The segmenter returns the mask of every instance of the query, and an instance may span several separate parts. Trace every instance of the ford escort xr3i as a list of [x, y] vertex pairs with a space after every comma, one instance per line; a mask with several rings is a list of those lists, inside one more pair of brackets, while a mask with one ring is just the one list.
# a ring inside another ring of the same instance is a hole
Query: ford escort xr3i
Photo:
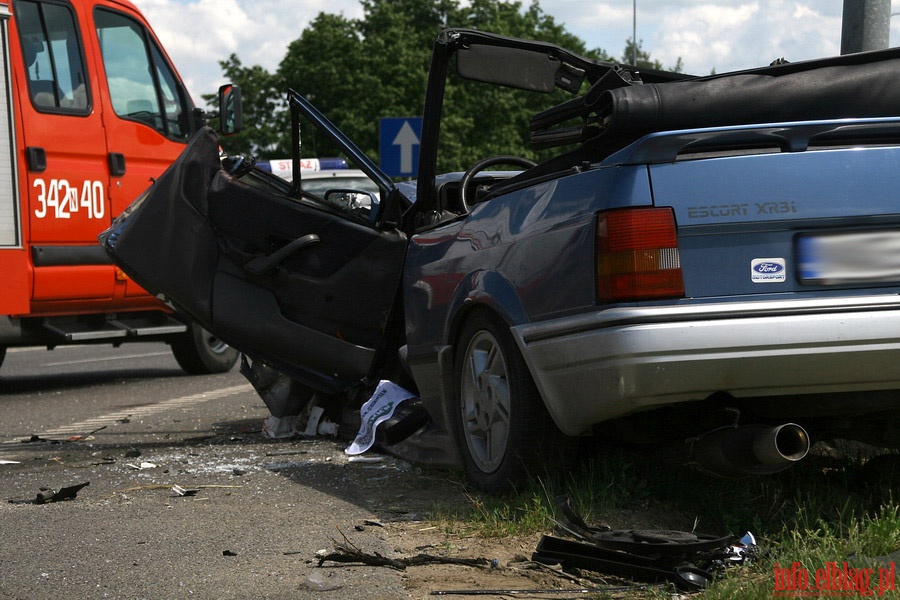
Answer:
[[[309, 193], [299, 177], [293, 183], [219, 159], [217, 138], [209, 129], [196, 135], [177, 163], [100, 238], [103, 245], [126, 272], [232, 346], [328, 399], [371, 390], [381, 380], [389, 379], [417, 394], [435, 430], [449, 432], [467, 475], [484, 490], [503, 490], [537, 467], [562, 458], [571, 440], [587, 434], [677, 448], [684, 461], [724, 476], [775, 472], [801, 459], [816, 439], [843, 438], [896, 446], [900, 397], [900, 135], [900, 50], [895, 49], [696, 78], [588, 59], [551, 44], [458, 29], [443, 31], [434, 47], [425, 101], [417, 179], [395, 183], [304, 97], [289, 91], [296, 165], [302, 160], [300, 138], [330, 144], [378, 185], [379, 193], [348, 189]], [[456, 172], [439, 173], [442, 117], [452, 114], [450, 78], [470, 86], [549, 99], [521, 128], [522, 139], [496, 138], [509, 149], [499, 156], [474, 156]]]

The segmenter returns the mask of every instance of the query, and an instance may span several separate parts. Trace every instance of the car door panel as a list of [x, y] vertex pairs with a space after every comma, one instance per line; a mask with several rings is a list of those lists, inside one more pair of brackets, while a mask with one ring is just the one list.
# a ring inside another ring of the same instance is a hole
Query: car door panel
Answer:
[[[382, 231], [352, 221], [321, 206], [273, 194], [247, 186], [220, 172], [210, 186], [209, 221], [221, 239], [218, 272], [228, 276], [214, 281], [212, 312], [212, 330], [246, 331], [248, 336], [255, 336], [254, 327], [271, 328], [266, 319], [281, 320], [340, 341], [348, 355], [329, 357], [328, 362], [337, 374], [344, 360], [351, 369], [358, 363], [358, 348], [372, 349], [378, 346], [397, 287], [399, 272], [406, 246], [404, 236], [396, 231]], [[233, 312], [228, 299], [240, 296], [242, 290], [259, 301], [262, 293], [271, 300], [238, 318]], [[277, 262], [277, 266], [263, 273], [255, 272], [252, 266], [305, 238], [309, 240]], [[272, 351], [272, 339], [264, 334], [266, 355]], [[306, 365], [322, 360], [321, 353], [312, 353]]]
[[382, 230], [352, 219], [327, 206], [254, 187], [224, 172], [219, 166], [217, 137], [207, 128], [194, 137], [182, 157], [156, 182], [147, 198], [116, 223], [100, 239], [119, 264], [145, 288], [165, 295], [173, 304], [223, 340], [247, 354], [266, 361], [314, 387], [333, 393], [365, 377], [373, 366], [396, 294], [406, 247], [406, 235], [394, 230]]
[[[296, 355], [298, 341], [308, 348], [315, 348], [316, 352], [307, 354], [302, 365], [292, 365], [292, 371], [298, 368], [330, 374], [349, 384], [365, 376], [374, 359], [375, 349], [348, 343], [340, 338], [300, 324], [284, 316], [276, 296], [266, 289], [255, 286], [239, 276], [219, 270], [214, 277], [212, 297], [220, 300], [213, 305], [213, 319], [209, 325], [220, 337], [234, 344], [241, 344], [252, 355], [280, 365], [291, 362], [290, 357]], [[258, 345], [260, 341], [266, 342], [263, 346]]]

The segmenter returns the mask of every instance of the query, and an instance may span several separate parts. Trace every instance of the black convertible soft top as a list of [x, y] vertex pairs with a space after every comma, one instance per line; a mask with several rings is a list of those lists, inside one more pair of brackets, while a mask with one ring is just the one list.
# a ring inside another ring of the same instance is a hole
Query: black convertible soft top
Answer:
[[579, 143], [576, 149], [548, 161], [528, 175], [533, 176], [590, 160], [598, 160], [651, 133], [710, 127], [834, 119], [900, 116], [900, 48], [889, 49], [794, 63], [788, 63], [718, 75], [642, 84], [638, 73], [634, 78], [617, 76], [625, 70], [611, 70], [584, 94], [536, 115], [531, 120], [531, 144], [539, 149]]
[[610, 90], [603, 96], [598, 111], [605, 120], [605, 128], [610, 131], [633, 131], [637, 133], [678, 129], [741, 124], [858, 117], [880, 117], [900, 115], [900, 49], [895, 49], [849, 55], [828, 59], [786, 64], [695, 80], [624, 87]]
[[710, 127], [835, 119], [900, 116], [900, 48], [889, 49], [793, 63], [784, 62], [754, 69], [699, 77], [636, 67], [588, 58], [550, 43], [512, 38], [475, 30], [447, 29], [439, 37], [434, 47], [425, 104], [417, 189], [417, 209], [426, 212], [438, 205], [434, 190], [440, 125], [446, 77], [454, 56], [458, 74], [467, 79], [541, 93], [561, 89], [574, 95], [571, 99], [533, 115], [529, 124], [531, 145], [535, 148], [570, 148], [564, 152], [496, 186], [495, 192], [588, 162], [599, 161], [645, 135], [658, 132]]

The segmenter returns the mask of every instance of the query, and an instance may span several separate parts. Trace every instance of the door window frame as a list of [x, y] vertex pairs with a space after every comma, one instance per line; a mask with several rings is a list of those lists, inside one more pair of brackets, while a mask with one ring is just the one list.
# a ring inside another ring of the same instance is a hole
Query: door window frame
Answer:
[[[118, 117], [147, 125], [171, 140], [185, 141], [190, 137], [193, 128], [191, 123], [193, 106], [175, 70], [165, 57], [164, 53], [147, 28], [138, 20], [127, 14], [105, 7], [96, 7], [94, 11], [95, 29], [113, 110]], [[120, 37], [116, 40], [112, 30], [124, 27], [136, 34], [129, 39]], [[141, 96], [134, 94], [138, 89], [148, 93]], [[118, 20], [113, 28], [110, 19]], [[130, 63], [136, 67], [122, 68]], [[137, 74], [144, 75], [138, 79]]]
[[[69, 2], [50, 1], [18, 0], [14, 9], [25, 70], [29, 97], [34, 108], [39, 112], [86, 116], [92, 112], [92, 99], [84, 48], [77, 15]], [[35, 14], [27, 14], [33, 9]]]

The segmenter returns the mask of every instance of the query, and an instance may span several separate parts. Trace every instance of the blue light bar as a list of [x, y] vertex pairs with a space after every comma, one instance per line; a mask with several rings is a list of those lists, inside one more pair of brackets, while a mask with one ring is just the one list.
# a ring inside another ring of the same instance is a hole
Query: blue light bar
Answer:
[[319, 168], [322, 170], [346, 169], [350, 167], [349, 166], [346, 160], [341, 158], [319, 158]]

